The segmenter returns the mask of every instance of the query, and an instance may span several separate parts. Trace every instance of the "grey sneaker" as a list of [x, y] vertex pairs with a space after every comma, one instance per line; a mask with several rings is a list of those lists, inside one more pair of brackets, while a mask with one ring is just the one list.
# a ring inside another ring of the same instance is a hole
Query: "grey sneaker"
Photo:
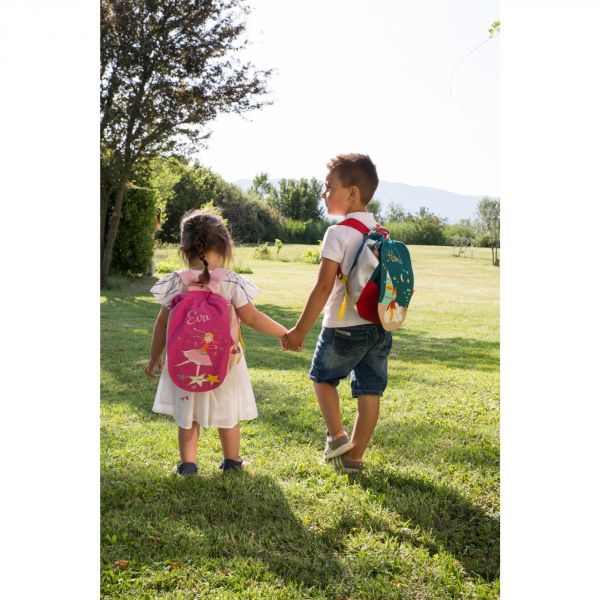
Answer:
[[326, 433], [326, 441], [323, 455], [326, 460], [328, 460], [341, 455], [350, 450], [352, 446], [347, 434], [333, 440], [328, 430]]
[[350, 458], [345, 455], [334, 457], [334, 458], [328, 461], [335, 469], [343, 473], [350, 474], [355, 474], [360, 473], [363, 468], [363, 464], [361, 461], [357, 461]]

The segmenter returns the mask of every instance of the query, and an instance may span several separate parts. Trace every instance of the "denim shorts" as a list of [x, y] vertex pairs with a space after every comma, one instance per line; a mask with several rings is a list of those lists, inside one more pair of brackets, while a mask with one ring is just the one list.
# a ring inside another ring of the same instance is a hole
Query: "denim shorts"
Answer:
[[392, 344], [392, 333], [385, 331], [380, 325], [368, 324], [348, 327], [330, 328], [323, 328], [319, 335], [309, 375], [315, 383], [326, 383], [336, 387], [340, 380], [350, 374], [352, 396], [356, 398], [362, 395], [382, 396], [387, 384], [387, 373], [388, 357]]

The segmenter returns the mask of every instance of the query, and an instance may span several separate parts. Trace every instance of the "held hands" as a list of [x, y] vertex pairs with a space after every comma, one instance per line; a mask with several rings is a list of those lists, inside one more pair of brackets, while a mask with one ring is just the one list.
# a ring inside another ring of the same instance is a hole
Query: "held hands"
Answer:
[[304, 347], [304, 341], [305, 335], [297, 331], [295, 327], [294, 327], [288, 331], [286, 335], [285, 335], [280, 339], [281, 349], [285, 351], [286, 350], [299, 351]]
[[146, 375], [151, 378], [155, 378], [154, 369], [157, 368], [158, 372], [162, 372], [163, 364], [163, 360], [162, 355], [156, 360], [150, 358], [144, 370]]

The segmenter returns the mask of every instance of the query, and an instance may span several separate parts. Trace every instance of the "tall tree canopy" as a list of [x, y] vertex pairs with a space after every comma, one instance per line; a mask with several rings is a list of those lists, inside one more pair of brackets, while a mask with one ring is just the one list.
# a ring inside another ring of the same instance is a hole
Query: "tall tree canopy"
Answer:
[[136, 167], [143, 161], [168, 150], [189, 150], [193, 144], [201, 143], [209, 135], [204, 126], [220, 112], [240, 113], [263, 106], [269, 70], [258, 70], [251, 64], [239, 61], [238, 52], [248, 44], [243, 36], [248, 8], [239, 0], [101, 0], [101, 285], [106, 285], [114, 244], [118, 231], [127, 183], [135, 177]]
[[300, 221], [317, 220], [323, 218], [323, 210], [319, 203], [321, 194], [322, 183], [314, 178], [309, 179], [303, 178], [299, 180], [283, 178], [279, 180], [279, 190], [273, 189], [267, 200], [271, 205], [285, 217]]

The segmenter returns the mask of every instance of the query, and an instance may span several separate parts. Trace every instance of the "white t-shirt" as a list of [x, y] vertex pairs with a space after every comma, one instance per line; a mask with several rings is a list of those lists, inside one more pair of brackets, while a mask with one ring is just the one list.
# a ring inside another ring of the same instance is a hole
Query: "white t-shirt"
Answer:
[[[340, 263], [342, 273], [347, 274], [364, 239], [364, 235], [355, 229], [347, 226], [333, 225], [327, 229], [322, 244], [321, 257]], [[344, 297], [344, 285], [340, 279], [336, 279], [333, 289], [324, 308], [323, 328], [342, 327], [365, 324], [371, 324], [371, 322], [361, 318], [348, 298], [343, 319], [339, 319], [339, 313]], [[346, 214], [345, 219], [352, 218], [359, 220], [370, 228], [376, 227], [376, 221], [372, 213], [364, 212], [354, 212]]]

